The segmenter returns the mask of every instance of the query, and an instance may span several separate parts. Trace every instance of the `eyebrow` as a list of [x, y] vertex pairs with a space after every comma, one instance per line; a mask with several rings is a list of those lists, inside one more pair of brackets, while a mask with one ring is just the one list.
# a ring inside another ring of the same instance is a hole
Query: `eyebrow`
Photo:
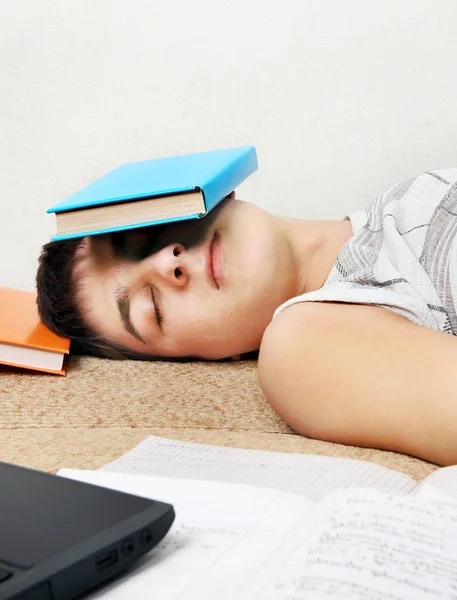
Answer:
[[129, 333], [139, 341], [145, 344], [147, 343], [142, 337], [136, 330], [133, 325], [130, 318], [130, 299], [128, 289], [124, 287], [117, 287], [114, 291], [116, 302], [120, 316], [124, 326], [125, 330]]

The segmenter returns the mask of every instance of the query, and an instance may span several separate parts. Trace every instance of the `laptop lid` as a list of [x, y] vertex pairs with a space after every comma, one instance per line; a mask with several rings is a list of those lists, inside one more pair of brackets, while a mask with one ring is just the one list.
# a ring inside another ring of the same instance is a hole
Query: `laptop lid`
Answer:
[[166, 535], [174, 520], [174, 510], [170, 504], [156, 501], [0, 462], [0, 600], [71, 600], [127, 569], [141, 556], [147, 553]]

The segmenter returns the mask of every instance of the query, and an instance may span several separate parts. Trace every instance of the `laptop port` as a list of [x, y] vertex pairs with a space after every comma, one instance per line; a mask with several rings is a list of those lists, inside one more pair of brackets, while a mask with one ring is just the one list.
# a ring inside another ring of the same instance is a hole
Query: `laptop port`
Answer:
[[100, 555], [96, 560], [96, 565], [97, 571], [101, 571], [109, 567], [114, 564], [118, 561], [118, 554], [117, 550], [113, 550]]

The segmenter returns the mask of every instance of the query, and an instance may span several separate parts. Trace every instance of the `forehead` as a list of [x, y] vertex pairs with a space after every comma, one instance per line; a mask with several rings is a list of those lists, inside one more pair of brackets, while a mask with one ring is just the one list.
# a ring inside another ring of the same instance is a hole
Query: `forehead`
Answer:
[[80, 288], [83, 282], [92, 271], [102, 269], [111, 265], [114, 257], [112, 252], [112, 248], [110, 240], [106, 235], [100, 236], [88, 237], [84, 238], [80, 246], [77, 251], [76, 258], [73, 268], [73, 279], [76, 284], [76, 289]]
[[116, 287], [124, 280], [129, 270], [128, 262], [117, 259], [113, 254], [109, 238], [98, 236], [96, 240], [87, 240], [76, 264], [73, 275], [76, 286], [76, 302], [88, 326], [107, 340], [139, 352], [144, 352], [144, 345], [133, 339], [123, 326], [121, 321], [114, 291]]
[[113, 279], [116, 271], [118, 262], [113, 254], [112, 249], [111, 242], [108, 236], [103, 235], [85, 238], [79, 250], [73, 271], [73, 279], [75, 283], [75, 292], [77, 302], [85, 315], [88, 311], [92, 312], [94, 305], [105, 304], [102, 294], [107, 287], [109, 281]]

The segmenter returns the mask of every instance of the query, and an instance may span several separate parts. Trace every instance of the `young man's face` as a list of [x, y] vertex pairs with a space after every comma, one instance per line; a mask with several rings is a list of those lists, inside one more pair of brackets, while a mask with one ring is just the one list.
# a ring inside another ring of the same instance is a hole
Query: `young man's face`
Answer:
[[295, 293], [290, 244], [277, 224], [277, 218], [252, 204], [227, 198], [206, 217], [200, 219], [87, 238], [82, 254], [83, 258], [76, 266], [74, 275], [78, 285], [78, 302], [89, 326], [110, 341], [146, 355], [219, 359], [258, 349], [263, 334], [276, 308]]

